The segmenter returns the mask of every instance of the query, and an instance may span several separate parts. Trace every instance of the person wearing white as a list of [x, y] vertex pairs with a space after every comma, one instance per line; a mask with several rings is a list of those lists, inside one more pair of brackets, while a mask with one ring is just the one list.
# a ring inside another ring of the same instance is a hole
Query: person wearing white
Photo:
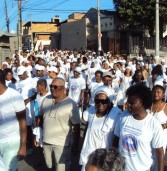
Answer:
[[88, 68], [88, 84], [90, 84], [92, 80], [93, 78], [94, 80], [95, 74], [95, 73], [97, 70], [96, 66], [95, 68], [95, 63], [93, 62], [92, 61], [91, 66], [92, 67]]
[[34, 101], [36, 97], [36, 80], [33, 78], [27, 76], [26, 68], [22, 66], [21, 65], [18, 69], [18, 75], [20, 79], [18, 82], [16, 89], [22, 96], [24, 100], [26, 107], [26, 114], [27, 132], [27, 141], [28, 153], [32, 152], [33, 140], [32, 128], [35, 124], [35, 110]]
[[6, 80], [6, 86], [11, 88], [16, 89], [16, 86], [17, 82], [15, 78], [13, 77], [13, 73], [11, 69], [10, 68], [6, 68], [4, 71], [5, 76]]
[[111, 97], [112, 97], [112, 100], [111, 100], [114, 105], [116, 100], [117, 95], [115, 91], [112, 86], [112, 84], [114, 76], [111, 72], [106, 72], [104, 73], [103, 74], [103, 79], [102, 77], [103, 83], [105, 85], [99, 86], [101, 87], [98, 87], [102, 89], [106, 87], [109, 88], [109, 92]]
[[50, 66], [52, 67], [47, 67], [47, 70], [49, 74], [49, 78], [46, 79], [47, 83], [47, 90], [50, 91], [50, 88], [49, 87], [52, 82], [54, 78], [59, 77], [65, 80], [65, 77], [61, 74], [60, 74], [58, 70], [55, 66]]
[[104, 85], [103, 84], [102, 79], [102, 72], [98, 70], [95, 72], [95, 81], [91, 81], [88, 87], [89, 89], [90, 96], [89, 101], [89, 105], [93, 106], [94, 104], [94, 98], [95, 94], [94, 94], [96, 89], [100, 86]]
[[93, 106], [87, 109], [84, 113], [84, 120], [88, 122], [88, 127], [86, 132], [86, 136], [84, 142], [80, 156], [80, 165], [82, 165], [82, 171], [86, 170], [85, 169], [85, 166], [87, 162], [89, 154], [90, 154], [95, 150], [99, 148], [110, 148], [112, 145], [113, 132], [114, 130], [115, 124], [121, 112], [120, 108], [115, 107], [111, 107], [110, 102], [110, 96], [108, 93], [108, 88], [106, 87], [107, 88], [100, 89], [96, 92], [95, 97], [95, 106]]
[[83, 102], [84, 96], [84, 92], [86, 88], [86, 84], [85, 80], [81, 77], [81, 74], [82, 72], [80, 67], [76, 67], [74, 70], [74, 77], [71, 77], [69, 80], [69, 92], [68, 96], [71, 98], [81, 107]]
[[16, 171], [18, 162], [18, 158], [22, 156], [22, 157], [26, 155], [26, 135], [27, 135], [25, 114], [25, 105], [23, 99], [19, 93], [15, 90], [11, 88], [8, 88], [5, 84], [5, 77], [4, 73], [1, 69], [0, 72], [0, 157], [1, 155], [4, 162], [6, 169], [12, 171]]
[[42, 102], [44, 98], [48, 95], [50, 95], [50, 93], [51, 92], [47, 91], [47, 83], [45, 79], [41, 79], [37, 81], [37, 92], [38, 92], [36, 97], [36, 101], [38, 105], [39, 110], [41, 107]]
[[78, 105], [79, 109], [80, 119], [82, 116], [83, 104], [84, 98], [84, 94], [86, 87], [86, 83], [85, 79], [81, 76], [82, 72], [80, 67], [76, 67], [74, 70], [74, 76], [69, 79], [68, 85], [69, 91], [68, 96], [74, 100]]
[[125, 68], [125, 71], [121, 78], [120, 89], [118, 92], [116, 102], [117, 100], [117, 104], [122, 107], [123, 107], [124, 103], [125, 105], [126, 99], [126, 91], [131, 85], [132, 80], [131, 71], [130, 67], [129, 66]]
[[49, 77], [45, 75], [45, 67], [41, 65], [37, 64], [35, 66], [36, 74], [36, 78], [35, 76], [37, 82], [39, 79], [46, 79]]
[[117, 123], [114, 131], [115, 137], [113, 141], [113, 146], [117, 148], [119, 143], [119, 151], [122, 156], [126, 158], [126, 166], [125, 171], [149, 171], [153, 163], [153, 148], [156, 152], [156, 156], [158, 161], [158, 171], [162, 171], [164, 166], [163, 163], [164, 158], [163, 145], [163, 130], [161, 126], [158, 122], [147, 110], [151, 106], [151, 102], [152, 96], [150, 89], [143, 85], [134, 85], [128, 89], [126, 94], [128, 97], [127, 104], [128, 102], [128, 111], [124, 111], [124, 112], [118, 123]]
[[25, 67], [21, 66], [18, 69], [18, 75], [20, 79], [17, 85], [16, 89], [22, 96], [25, 102], [26, 106], [26, 117], [27, 125], [31, 125], [33, 124], [35, 120], [34, 115], [34, 105], [33, 101], [35, 96], [34, 96], [36, 92], [36, 81], [32, 78], [27, 76], [26, 69]]
[[[164, 154], [165, 154], [167, 146], [167, 106], [164, 100], [165, 92], [165, 91], [164, 87], [160, 85], [157, 85], [153, 87], [152, 91], [153, 95], [153, 99], [151, 109], [151, 113], [159, 122], [162, 125], [163, 129], [163, 139], [164, 137], [163, 144]], [[157, 160], [155, 160], [154, 163], [153, 167], [153, 171], [156, 171], [157, 169]], [[154, 157], [155, 159], [157, 158], [155, 157]]]

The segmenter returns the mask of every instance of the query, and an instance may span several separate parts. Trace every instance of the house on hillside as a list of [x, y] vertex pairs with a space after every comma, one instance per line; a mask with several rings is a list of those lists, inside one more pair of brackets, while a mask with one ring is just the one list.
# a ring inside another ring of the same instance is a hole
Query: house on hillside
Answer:
[[33, 22], [35, 21], [31, 22], [30, 21], [25, 23], [22, 27], [23, 27], [23, 33], [22, 37], [23, 43], [23, 49], [26, 50], [32, 50], [32, 49], [36, 51], [40, 49], [40, 48], [45, 49], [49, 49], [50, 47], [50, 41], [51, 34], [58, 31], [59, 29], [60, 22], [60, 18], [56, 16], [57, 17], [52, 18], [51, 21], [52, 22], [37, 22], [39, 21]]

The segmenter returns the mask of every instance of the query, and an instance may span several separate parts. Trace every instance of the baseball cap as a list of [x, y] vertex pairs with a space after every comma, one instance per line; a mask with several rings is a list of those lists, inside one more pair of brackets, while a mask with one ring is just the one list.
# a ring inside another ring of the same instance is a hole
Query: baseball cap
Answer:
[[124, 69], [128, 69], [131, 70], [131, 68], [132, 67], [128, 66]]
[[73, 70], [81, 74], [82, 72], [81, 68], [79, 67], [77, 67]]
[[104, 77], [108, 76], [112, 78], [113, 77], [114, 77], [111, 72], [107, 71], [109, 72], [105, 72], [103, 73], [103, 77]]
[[19, 66], [17, 71], [17, 75], [22, 75], [25, 71], [26, 73], [26, 68], [23, 66]]
[[56, 67], [52, 66], [50, 67], [49, 68], [48, 66], [47, 71], [52, 71], [56, 73], [58, 73], [58, 71]]
[[37, 70], [45, 70], [45, 67], [41, 65], [37, 64], [35, 66], [36, 71]]

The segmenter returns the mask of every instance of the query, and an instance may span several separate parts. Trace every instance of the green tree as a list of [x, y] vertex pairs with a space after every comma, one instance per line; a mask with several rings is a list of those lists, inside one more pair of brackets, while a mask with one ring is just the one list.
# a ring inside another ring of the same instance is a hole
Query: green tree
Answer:
[[[121, 23], [119, 27], [121, 28], [128, 29], [143, 29], [143, 27], [148, 29], [151, 35], [154, 33], [155, 25], [155, 6], [156, 0], [113, 0], [115, 5], [115, 8], [117, 12], [120, 23]], [[167, 23], [167, 5], [166, 0], [160, 0], [160, 32], [162, 35], [164, 23]]]

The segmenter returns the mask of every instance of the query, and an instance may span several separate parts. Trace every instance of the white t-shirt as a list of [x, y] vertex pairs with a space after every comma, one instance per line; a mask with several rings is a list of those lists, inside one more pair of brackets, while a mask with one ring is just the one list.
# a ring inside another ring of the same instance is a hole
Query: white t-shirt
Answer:
[[89, 87], [91, 95], [89, 102], [89, 105], [94, 105], [94, 101], [95, 93], [97, 91], [95, 91], [98, 87], [103, 85], [103, 82], [98, 83], [94, 81], [92, 81], [89, 85]]
[[76, 103], [79, 103], [80, 99], [80, 95], [81, 91], [82, 90], [86, 88], [86, 84], [85, 80], [81, 77], [77, 78], [72, 77], [71, 79], [70, 77], [69, 83], [69, 87], [68, 85], [69, 89], [69, 94], [68, 96], [72, 98]]
[[0, 171], [7, 171], [7, 168], [6, 168], [3, 160], [1, 156], [0, 157]]
[[161, 126], [155, 118], [149, 113], [147, 115], [143, 120], [136, 120], [128, 111], [124, 111], [123, 115], [119, 121], [116, 125], [115, 129], [114, 134], [120, 138], [119, 141], [119, 151], [122, 156], [125, 157], [126, 161], [126, 171], [144, 171], [149, 170], [153, 162], [152, 155], [153, 157], [152, 148], [158, 148], [163, 147], [163, 130]]
[[101, 66], [101, 60], [98, 58], [94, 59], [91, 59], [93, 60], [91, 61], [95, 63], [95, 67], [99, 69]]
[[16, 117], [16, 112], [19, 112], [24, 110], [25, 109], [25, 105], [22, 97], [17, 91], [11, 88], [7, 88], [7, 90], [1, 95], [0, 96], [0, 143], [4, 143], [8, 142], [12, 139], [18, 139], [20, 138], [19, 123]]
[[95, 72], [97, 71], [97, 68], [93, 67], [95, 68], [89, 68], [88, 71], [88, 85], [95, 76]]
[[96, 115], [96, 110], [95, 106], [93, 106], [89, 108], [83, 113], [84, 120], [88, 122], [88, 126], [85, 139], [84, 142], [80, 156], [80, 163], [81, 165], [85, 165], [87, 162], [89, 154], [93, 152], [95, 150], [99, 148], [109, 148], [112, 146], [112, 142], [114, 133], [114, 129], [116, 122], [118, 119], [120, 115], [121, 111], [119, 108], [115, 107], [113, 107], [109, 113], [99, 119]]
[[[19, 93], [20, 91], [20, 93], [22, 96], [24, 100], [31, 97], [35, 94], [36, 90], [36, 80], [34, 78], [28, 77], [28, 78], [24, 80], [20, 80], [18, 83], [16, 88]], [[26, 106], [26, 117], [27, 125], [32, 125], [33, 122], [35, 118], [34, 113], [34, 101], [29, 102]]]
[[31, 65], [29, 65], [26, 67], [27, 75], [30, 77], [32, 77], [32, 74], [31, 73], [33, 69]]
[[46, 96], [50, 95], [50, 92], [47, 92], [47, 94], [43, 96], [41, 96], [39, 92], [38, 94], [37, 92], [36, 101], [38, 104], [39, 110], [41, 107], [41, 105], [43, 100]]
[[12, 83], [11, 79], [10, 81], [6, 80], [5, 82], [7, 87], [9, 87], [15, 89], [16, 89], [16, 84]]

